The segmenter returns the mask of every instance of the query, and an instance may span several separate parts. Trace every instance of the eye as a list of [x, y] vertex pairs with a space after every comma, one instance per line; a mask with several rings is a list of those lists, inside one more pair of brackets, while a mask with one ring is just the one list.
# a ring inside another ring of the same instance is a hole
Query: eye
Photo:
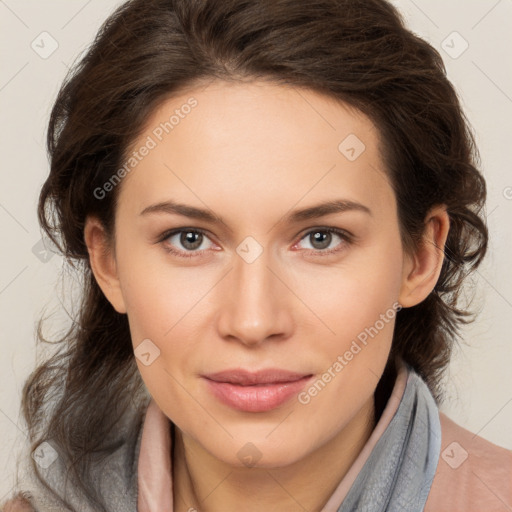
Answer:
[[[179, 228], [165, 233], [160, 237], [159, 241], [164, 247], [166, 251], [180, 257], [187, 258], [200, 256], [205, 251], [215, 247], [204, 231], [193, 228]], [[306, 233], [294, 247], [299, 246], [301, 242], [305, 240], [310, 242], [311, 248], [305, 248], [311, 251], [316, 255], [328, 255], [343, 250], [346, 246], [352, 242], [352, 236], [346, 231], [330, 227], [324, 228], [316, 228]], [[335, 248], [328, 249], [337, 237], [339, 241]], [[207, 242], [211, 242], [209, 246]]]
[[[301, 239], [301, 241], [296, 245], [305, 240], [310, 242], [311, 250], [319, 255], [323, 255], [335, 253], [344, 249], [346, 245], [352, 243], [352, 236], [345, 231], [335, 228], [328, 227], [324, 228], [316, 228], [307, 232]], [[341, 241], [331, 249], [326, 250], [337, 238]]]
[[201, 252], [213, 247], [204, 244], [210, 240], [202, 230], [185, 228], [181, 228], [166, 233], [161, 237], [160, 241], [167, 251], [180, 257], [192, 257], [199, 256]]

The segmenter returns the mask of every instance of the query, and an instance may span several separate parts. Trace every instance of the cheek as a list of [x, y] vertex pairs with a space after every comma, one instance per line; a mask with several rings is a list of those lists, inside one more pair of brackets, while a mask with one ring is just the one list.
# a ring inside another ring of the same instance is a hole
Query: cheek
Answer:
[[[199, 301], [205, 292], [195, 281], [192, 285], [192, 277], [181, 269], [162, 264], [148, 264], [148, 256], [134, 251], [125, 253], [129, 255], [120, 266], [119, 271], [126, 305], [132, 343], [135, 353], [135, 358], [141, 377], [150, 394], [170, 418], [181, 418], [183, 411], [193, 409], [194, 402], [190, 400], [190, 393], [195, 396], [198, 391], [191, 386], [195, 381], [189, 377], [194, 374], [193, 362], [197, 356], [199, 335], [196, 331], [198, 315], [205, 314]], [[201, 410], [196, 410], [195, 415], [200, 415]], [[183, 387], [186, 383], [187, 392]]]
[[390, 240], [378, 240], [369, 247], [357, 249], [337, 266], [321, 268], [308, 272], [306, 280], [298, 275], [293, 277], [298, 289], [297, 295], [304, 298], [306, 303], [323, 325], [317, 332], [322, 334], [321, 339], [346, 341], [355, 337], [363, 330], [372, 326], [389, 310], [394, 311], [393, 307], [399, 295], [402, 281], [402, 253], [400, 241], [397, 236]]
[[120, 236], [118, 244], [118, 273], [135, 346], [143, 338], [153, 338], [163, 341], [172, 337], [173, 331], [186, 323], [186, 317], [191, 310], [195, 310], [211, 283], [210, 276], [189, 267], [179, 267], [170, 262], [170, 257], [162, 247], [128, 243], [129, 236]]
[[164, 383], [167, 390], [178, 382], [183, 382], [193, 371], [191, 364], [197, 357], [199, 339], [205, 338], [197, 331], [198, 317], [205, 314], [199, 302], [205, 291], [192, 287], [193, 291], [179, 285], [191, 284], [190, 277], [187, 281], [177, 272], [168, 279], [152, 275], [152, 271], [144, 272], [145, 280], [131, 278], [127, 295], [127, 308], [131, 337], [136, 357], [143, 349], [145, 343], [158, 357], [151, 366], [146, 366], [137, 361], [141, 375], [151, 393], [158, 396], [159, 390]]
[[[179, 415], [183, 408], [190, 407], [190, 397], [182, 390], [180, 383], [187, 381], [196, 369], [193, 364], [201, 353], [200, 343], [205, 337], [204, 333], [199, 332], [201, 320], [207, 316], [205, 295], [212, 287], [218, 279], [213, 271], [199, 272], [195, 268], [177, 267], [170, 264], [165, 251], [158, 248], [140, 249], [119, 243], [119, 260], [118, 270], [127, 311], [132, 344], [135, 352], [136, 360], [141, 376], [151, 395], [160, 403], [160, 399], [170, 395], [174, 396], [172, 404], [165, 406], [174, 415]], [[140, 355], [149, 353], [145, 360]], [[152, 362], [146, 366], [147, 359]]]
[[[323, 394], [316, 403], [321, 409], [322, 403], [328, 411], [334, 396], [336, 401], [349, 390], [358, 390], [357, 394], [342, 399], [347, 403], [358, 400], [357, 396], [369, 395], [383, 370], [391, 348], [395, 319], [400, 307], [397, 301], [401, 284], [402, 253], [400, 240], [397, 236], [390, 239], [382, 240], [367, 250], [358, 252], [357, 258], [349, 259], [339, 268], [331, 269], [323, 275], [317, 274], [314, 279], [308, 279], [308, 285], [301, 292], [308, 299], [308, 304], [321, 320], [312, 323], [307, 338], [315, 341], [315, 350], [323, 354], [325, 378], [331, 391]], [[312, 282], [316, 282], [317, 286], [312, 288]]]

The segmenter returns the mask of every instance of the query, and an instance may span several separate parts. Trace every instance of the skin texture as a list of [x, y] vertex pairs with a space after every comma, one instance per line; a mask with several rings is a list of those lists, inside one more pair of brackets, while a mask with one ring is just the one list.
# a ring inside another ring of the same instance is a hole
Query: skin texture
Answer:
[[[386, 364], [391, 345], [394, 320], [389, 321], [307, 405], [294, 398], [270, 412], [241, 412], [221, 403], [210, 394], [201, 375], [237, 367], [248, 369], [279, 368], [320, 376], [351, 347], [352, 341], [398, 303], [407, 308], [421, 302], [433, 289], [440, 273], [449, 220], [443, 205], [432, 210], [425, 220], [425, 243], [413, 254], [406, 254], [401, 243], [395, 197], [384, 171], [378, 148], [378, 132], [370, 120], [361, 113], [315, 92], [266, 82], [240, 83], [214, 82], [169, 99], [154, 112], [132, 150], [142, 147], [150, 135], [157, 143], [122, 181], [116, 214], [115, 241], [108, 241], [98, 220], [88, 217], [84, 232], [93, 271], [102, 290], [117, 311], [128, 315], [134, 349], [147, 338], [161, 353], [148, 367], [136, 359], [142, 378], [159, 407], [176, 425], [173, 490], [176, 510], [226, 511], [244, 502], [244, 511], [279, 510], [320, 510], [363, 447], [375, 425], [373, 393]], [[284, 219], [291, 211], [338, 199], [358, 202], [372, 211], [349, 210], [291, 223]], [[164, 212], [140, 214], [146, 207], [169, 200], [209, 210], [224, 221], [217, 224]], [[192, 96], [198, 105], [159, 141], [153, 131]], [[352, 162], [337, 147], [351, 133], [365, 144], [365, 150]], [[206, 235], [183, 245], [179, 233], [162, 240], [166, 231], [179, 228], [203, 230]], [[259, 459], [253, 467], [247, 467], [237, 454], [250, 442]], [[251, 256], [259, 246], [264, 251], [250, 263], [236, 251], [246, 246]], [[327, 226], [350, 232], [352, 242], [324, 231]], [[184, 254], [195, 253], [190, 259], [167, 252], [170, 247]], [[314, 239], [317, 230], [325, 237]], [[245, 246], [246, 236], [255, 239]]]

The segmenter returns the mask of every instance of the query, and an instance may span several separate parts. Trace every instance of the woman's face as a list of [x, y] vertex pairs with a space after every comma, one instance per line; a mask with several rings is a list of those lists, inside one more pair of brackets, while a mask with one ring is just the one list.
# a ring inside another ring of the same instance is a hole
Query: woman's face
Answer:
[[[234, 84], [216, 82], [167, 101], [155, 112], [135, 144], [123, 177], [116, 214], [115, 266], [120, 288], [115, 309], [127, 313], [139, 371], [148, 389], [161, 409], [188, 438], [218, 459], [240, 467], [250, 459], [262, 468], [289, 465], [320, 448], [370, 412], [374, 392], [390, 351], [395, 317], [402, 296], [406, 261], [400, 239], [395, 197], [378, 152], [378, 131], [366, 116], [316, 93], [268, 83]], [[295, 374], [262, 373], [259, 386], [236, 371], [254, 372], [271, 369]], [[216, 384], [206, 376], [233, 369], [233, 373], [219, 377]]]

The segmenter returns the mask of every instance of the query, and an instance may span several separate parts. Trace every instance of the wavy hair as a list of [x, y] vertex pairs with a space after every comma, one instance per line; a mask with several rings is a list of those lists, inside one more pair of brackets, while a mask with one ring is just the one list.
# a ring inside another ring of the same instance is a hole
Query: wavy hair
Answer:
[[[81, 278], [82, 294], [78, 313], [68, 332], [59, 341], [60, 351], [36, 368], [24, 385], [22, 406], [34, 449], [42, 440], [53, 439], [68, 464], [73, 480], [102, 511], [105, 506], [91, 484], [91, 453], [108, 451], [109, 435], [125, 412], [144, 407], [147, 397], [135, 362], [126, 315], [118, 314], [106, 299], [92, 275], [83, 234], [86, 216], [98, 216], [109, 234], [113, 234], [117, 188], [100, 201], [94, 194], [122, 165], [127, 151], [157, 107], [174, 95], [211, 80], [242, 81], [263, 80], [294, 87], [304, 87], [355, 107], [369, 117], [379, 131], [383, 161], [396, 195], [401, 236], [404, 247], [411, 251], [421, 243], [426, 213], [435, 205], [445, 204], [451, 221], [440, 278], [433, 291], [422, 303], [398, 312], [389, 363], [375, 394], [383, 398], [393, 382], [393, 356], [400, 356], [425, 380], [437, 402], [442, 399], [441, 378], [449, 362], [454, 341], [459, 337], [461, 324], [468, 323], [473, 316], [459, 301], [464, 280], [480, 263], [487, 249], [488, 235], [483, 214], [487, 186], [478, 168], [479, 158], [470, 127], [438, 51], [407, 29], [397, 9], [384, 0], [132, 0], [121, 5], [103, 24], [94, 41], [66, 77], [52, 109], [47, 138], [51, 168], [40, 194], [38, 213], [40, 224]], [[39, 328], [39, 339], [46, 341]]]

